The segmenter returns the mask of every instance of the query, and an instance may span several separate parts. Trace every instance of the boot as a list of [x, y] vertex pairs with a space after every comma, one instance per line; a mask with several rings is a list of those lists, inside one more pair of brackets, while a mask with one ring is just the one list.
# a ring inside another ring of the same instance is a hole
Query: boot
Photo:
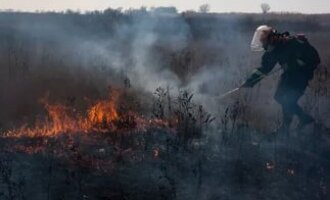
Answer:
[[302, 129], [303, 128], [307, 125], [314, 122], [315, 121], [313, 117], [305, 113], [303, 114], [302, 114], [298, 116], [299, 118], [298, 130]]

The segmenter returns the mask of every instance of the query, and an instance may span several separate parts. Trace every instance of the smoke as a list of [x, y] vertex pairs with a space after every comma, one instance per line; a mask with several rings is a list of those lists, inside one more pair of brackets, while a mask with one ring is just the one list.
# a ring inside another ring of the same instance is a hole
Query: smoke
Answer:
[[[188, 90], [195, 94], [194, 99], [199, 103], [206, 106], [215, 116], [227, 106], [221, 104], [216, 97], [221, 94], [237, 86], [256, 65], [257, 61], [249, 59], [249, 42], [253, 27], [248, 34], [242, 31], [242, 22], [234, 17], [222, 19], [215, 18], [210, 20], [202, 16], [186, 17], [181, 14], [147, 13], [131, 15], [116, 11], [104, 14], [87, 15], [69, 14], [65, 15], [57, 14], [3, 14], [7, 20], [15, 23], [3, 22], [11, 32], [4, 33], [2, 39], [12, 51], [7, 51], [3, 46], [3, 64], [9, 66], [7, 72], [3, 68], [3, 74], [8, 73], [8, 82], [3, 85], [3, 90], [7, 90], [6, 84], [18, 93], [3, 97], [2, 102], [11, 102], [13, 107], [20, 107], [13, 103], [22, 104], [18, 96], [27, 98], [30, 105], [43, 95], [49, 93], [56, 98], [66, 98], [72, 96], [78, 99], [96, 97], [100, 95], [105, 95], [108, 86], [123, 86], [124, 81], [129, 80], [132, 87], [139, 91], [150, 93], [154, 92], [156, 88], [170, 86], [174, 95], [181, 89]], [[25, 110], [23, 115], [33, 113]], [[13, 118], [22, 113], [13, 114]], [[23, 105], [25, 107], [36, 107]], [[4, 118], [9, 116], [4, 114]]]
[[[109, 86], [127, 87], [125, 83], [142, 95], [151, 95], [157, 87], [172, 88], [171, 94], [176, 94], [178, 90], [188, 90], [194, 93], [194, 101], [204, 106], [208, 112], [217, 117], [216, 124], [207, 134], [208, 144], [203, 146], [202, 141], [196, 142], [196, 149], [203, 148], [198, 155], [191, 153], [171, 155], [175, 161], [164, 167], [152, 164], [152, 171], [157, 177], [165, 173], [160, 170], [169, 170], [176, 181], [178, 199], [191, 199], [197, 196], [196, 187], [200, 184], [200, 199], [248, 199], [250, 194], [268, 195], [260, 193], [259, 188], [266, 187], [262, 192], [273, 191], [270, 197], [278, 197], [272, 185], [260, 173], [264, 176], [266, 163], [273, 159], [274, 152], [287, 150], [277, 149], [276, 142], [262, 142], [263, 136], [257, 132], [269, 132], [278, 120], [279, 109], [272, 97], [278, 76], [266, 78], [263, 83], [250, 90], [234, 95], [227, 100], [221, 101], [216, 97], [236, 87], [243, 82], [249, 72], [259, 65], [260, 55], [250, 53], [249, 45], [256, 23], [247, 16], [239, 17], [235, 15], [199, 15], [140, 13], [132, 15], [114, 12], [81, 15], [77, 14], [57, 14], [53, 13], [35, 14], [14, 13], [0, 15], [0, 22], [4, 28], [0, 33], [0, 64], [1, 90], [0, 103], [3, 107], [0, 114], [1, 125], [5, 128], [14, 124], [17, 119], [32, 118], [42, 112], [38, 99], [46, 94], [58, 100], [64, 100], [69, 104], [73, 98], [79, 102], [104, 97]], [[321, 99], [317, 97], [304, 99], [312, 107], [318, 98], [319, 108], [328, 104], [325, 98]], [[317, 110], [319, 119], [326, 119], [327, 111]], [[297, 147], [298, 154], [302, 152], [301, 146], [294, 141], [290, 141], [292, 146]], [[186, 174], [180, 174], [176, 166], [183, 166]], [[251, 131], [246, 131], [247, 126], [253, 127]], [[238, 126], [238, 120], [245, 122]], [[142, 176], [150, 174], [138, 172]], [[245, 196], [243, 185], [247, 187]], [[281, 185], [283, 178], [276, 184]], [[287, 153], [279, 153], [278, 157]], [[318, 44], [325, 43], [323, 39]], [[300, 30], [303, 23], [299, 23]], [[327, 37], [328, 33], [322, 33]]]
[[[194, 99], [199, 103], [203, 105], [215, 115], [221, 114], [228, 106], [227, 102], [220, 102], [217, 97], [222, 94], [238, 86], [254, 68], [259, 66], [261, 54], [254, 54], [250, 52], [249, 47], [250, 40], [257, 23], [253, 21], [251, 16], [243, 17], [228, 14], [221, 16], [194, 15], [170, 13], [144, 12], [134, 12], [125, 14], [115, 10], [103, 14], [99, 13], [81, 15], [73, 13], [64, 15], [52, 13], [35, 14], [19, 13], [3, 13], [1, 22], [5, 28], [0, 37], [2, 44], [1, 49], [2, 79], [1, 92], [8, 94], [0, 98], [1, 103], [10, 103], [12, 107], [2, 113], [4, 121], [9, 117], [15, 118], [33, 112], [29, 109], [22, 114], [19, 107], [36, 107], [30, 105], [35, 104], [42, 95], [49, 93], [58, 98], [65, 98], [72, 95], [78, 98], [92, 98], [105, 95], [109, 86], [123, 86], [125, 81], [129, 80], [130, 85], [138, 91], [152, 93], [156, 88], [170, 86], [173, 94], [182, 89], [188, 90], [195, 94]], [[271, 99], [276, 85], [272, 83], [279, 77], [271, 77], [264, 80], [263, 84], [250, 91], [248, 98], [253, 100], [256, 110], [260, 110], [261, 114], [265, 115], [265, 110], [274, 112], [270, 107], [276, 107], [276, 103]], [[26, 100], [23, 106], [21, 100], [23, 96]], [[297, 28], [302, 29], [300, 20]], [[267, 107], [263, 106], [267, 102]]]
[[[132, 60], [131, 66], [127, 66], [127, 75], [137, 86], [143, 88], [148, 91], [153, 91], [158, 87], [164, 87], [169, 84], [177, 86], [181, 83], [178, 76], [168, 69], [168, 68], [161, 60], [160, 55], [154, 52], [157, 44], [158, 45], [170, 44], [170, 48], [177, 50], [184, 48], [187, 44], [186, 42], [188, 33], [187, 26], [181, 18], [174, 16], [170, 23], [164, 23], [157, 17], [151, 18], [149, 17], [143, 18], [134, 23], [133, 27], [120, 27], [117, 32], [118, 35], [122, 35], [123, 29], [132, 37], [132, 41], [128, 55], [124, 55], [123, 60], [125, 60], [125, 56]], [[163, 30], [170, 32], [169, 34], [164, 34]], [[172, 44], [175, 44], [175, 47], [171, 47]], [[176, 36], [172, 36], [174, 32]]]

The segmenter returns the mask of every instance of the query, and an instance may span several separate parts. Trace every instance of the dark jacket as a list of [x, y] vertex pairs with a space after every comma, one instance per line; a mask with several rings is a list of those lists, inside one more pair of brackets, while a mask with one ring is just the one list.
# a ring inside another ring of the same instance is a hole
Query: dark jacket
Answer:
[[276, 34], [271, 41], [269, 47], [268, 45], [267, 50], [262, 57], [261, 65], [247, 80], [243, 86], [251, 87], [261, 80], [261, 76], [268, 74], [275, 66], [278, 62], [280, 64], [283, 70], [282, 78], [289, 79], [293, 82], [298, 82], [306, 80], [310, 80], [313, 76], [313, 72], [320, 62], [319, 54], [316, 50], [308, 41], [304, 36], [292, 36], [286, 35]]

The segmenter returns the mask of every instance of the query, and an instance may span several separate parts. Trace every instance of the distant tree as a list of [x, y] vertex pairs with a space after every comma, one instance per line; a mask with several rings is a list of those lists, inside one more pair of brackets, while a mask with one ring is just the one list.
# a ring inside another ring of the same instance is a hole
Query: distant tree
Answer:
[[122, 8], [112, 9], [114, 8], [108, 8], [104, 10], [103, 13], [104, 15], [112, 18], [117, 18], [121, 16], [122, 16], [123, 12], [122, 14]]
[[182, 16], [189, 17], [187, 16], [192, 16], [196, 15], [197, 12], [194, 10], [187, 10], [182, 13], [184, 15]]
[[176, 7], [175, 7], [169, 6], [171, 7], [155, 7], [151, 8], [151, 11], [156, 14], [177, 14], [178, 11], [177, 11]]
[[262, 3], [260, 6], [262, 10], [263, 14], [264, 14], [268, 13], [271, 8], [269, 4], [265, 3]]
[[73, 14], [74, 12], [74, 11], [70, 9], [66, 9], [68, 10], [65, 10], [65, 14]]
[[147, 14], [147, 12], [148, 12], [146, 7], [141, 7], [138, 9], [130, 8], [127, 10], [125, 10], [125, 14], [127, 14], [133, 16], [133, 15], [136, 16], [142, 16]]
[[210, 8], [209, 4], [202, 4], [199, 8], [199, 12], [204, 13], [205, 13], [209, 12]]

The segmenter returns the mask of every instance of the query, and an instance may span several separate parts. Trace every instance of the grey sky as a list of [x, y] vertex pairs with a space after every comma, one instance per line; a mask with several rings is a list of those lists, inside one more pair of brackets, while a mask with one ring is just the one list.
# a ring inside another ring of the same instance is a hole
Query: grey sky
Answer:
[[85, 10], [102, 10], [108, 7], [117, 8], [117, 7], [130, 8], [138, 8], [142, 6], [152, 7], [153, 6], [176, 6], [180, 11], [185, 10], [190, 10], [192, 9], [197, 10], [199, 6], [204, 3], [208, 3], [211, 7], [212, 12], [260, 12], [260, 3], [265, 2], [270, 4], [272, 8], [272, 11], [293, 12], [312, 13], [330, 13], [330, 0], [0, 0], [0, 9], [10, 9], [27, 11], [44, 10], [64, 10], [69, 9], [78, 10], [76, 9]]

